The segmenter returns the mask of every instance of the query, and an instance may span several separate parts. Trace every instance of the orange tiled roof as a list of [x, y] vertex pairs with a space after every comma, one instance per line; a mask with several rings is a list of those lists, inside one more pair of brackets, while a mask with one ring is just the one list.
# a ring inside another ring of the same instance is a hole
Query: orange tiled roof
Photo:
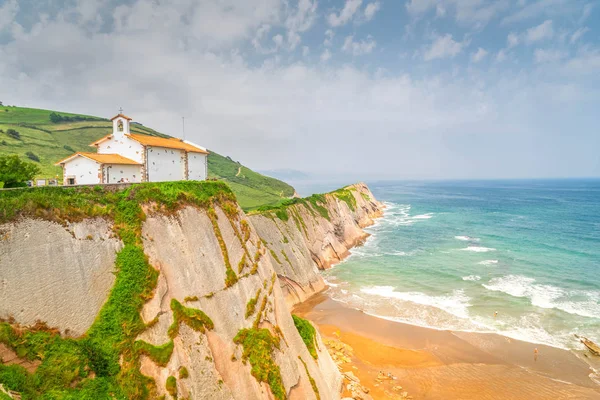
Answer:
[[56, 163], [55, 165], [61, 164], [73, 158], [78, 155], [84, 157], [91, 159], [101, 164], [114, 164], [137, 165], [142, 165], [135, 161], [117, 154], [103, 154], [84, 152], [78, 152]]
[[112, 136], [112, 134], [109, 134], [105, 136], [90, 144], [88, 145], [90, 146], [94, 146], [104, 141]]
[[121, 117], [126, 119], [130, 121], [133, 119], [121, 113], [117, 115], [112, 118], [111, 117], [111, 121], [112, 121], [117, 118]]
[[192, 145], [185, 142], [180, 139], [174, 138], [163, 138], [152, 136], [140, 134], [130, 134], [126, 135], [144, 145], [150, 146], [161, 147], [184, 150], [190, 152], [195, 152], [199, 153], [208, 154], [206, 150]]

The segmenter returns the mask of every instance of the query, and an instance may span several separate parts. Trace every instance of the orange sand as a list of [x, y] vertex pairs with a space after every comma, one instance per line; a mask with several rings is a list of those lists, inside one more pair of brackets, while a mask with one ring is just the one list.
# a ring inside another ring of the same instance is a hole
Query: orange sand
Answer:
[[[352, 361], [341, 365], [343, 371], [352, 371], [375, 399], [401, 399], [400, 393], [405, 391], [415, 399], [537, 400], [556, 399], [600, 400], [600, 387], [589, 378], [590, 370], [587, 364], [568, 351], [519, 341], [492, 334], [456, 333], [412, 326], [376, 318], [345, 306], [319, 294], [297, 306], [294, 312], [314, 322], [325, 339], [338, 338], [353, 349]], [[393, 374], [397, 379], [377, 380], [379, 371]], [[539, 354], [536, 360], [533, 356], [533, 348], [538, 348]]]

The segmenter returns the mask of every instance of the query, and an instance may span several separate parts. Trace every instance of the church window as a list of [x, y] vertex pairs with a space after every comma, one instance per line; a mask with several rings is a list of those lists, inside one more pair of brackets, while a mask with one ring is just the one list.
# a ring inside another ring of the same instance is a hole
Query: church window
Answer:
[[119, 132], [123, 132], [123, 121], [121, 120], [119, 120], [117, 126]]

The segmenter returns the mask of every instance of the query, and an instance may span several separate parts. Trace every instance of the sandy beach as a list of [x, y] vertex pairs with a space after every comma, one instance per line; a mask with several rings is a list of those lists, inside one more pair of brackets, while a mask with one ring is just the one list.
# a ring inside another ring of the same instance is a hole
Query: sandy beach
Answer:
[[[317, 325], [327, 345], [336, 356], [343, 372], [351, 371], [374, 399], [401, 399], [410, 396], [415, 399], [529, 399], [600, 399], [600, 387], [590, 379], [589, 374], [593, 372], [588, 364], [570, 351], [511, 339], [499, 335], [445, 331], [419, 327], [377, 318], [346, 306], [329, 298], [326, 294], [320, 293], [295, 307], [294, 313], [308, 319]], [[538, 355], [533, 354], [537, 347]]]

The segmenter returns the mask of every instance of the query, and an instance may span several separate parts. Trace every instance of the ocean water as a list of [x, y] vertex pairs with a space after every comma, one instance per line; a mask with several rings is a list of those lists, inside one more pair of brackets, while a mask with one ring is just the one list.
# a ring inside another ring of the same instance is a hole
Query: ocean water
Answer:
[[376, 197], [387, 205], [385, 217], [366, 230], [372, 235], [364, 246], [356, 248], [346, 261], [323, 273], [330, 285], [329, 293], [335, 299], [373, 315], [402, 322], [440, 329], [497, 333], [517, 339], [569, 349], [582, 348], [573, 334], [580, 334], [600, 343], [600, 180], [510, 181], [374, 184], [370, 186]]

